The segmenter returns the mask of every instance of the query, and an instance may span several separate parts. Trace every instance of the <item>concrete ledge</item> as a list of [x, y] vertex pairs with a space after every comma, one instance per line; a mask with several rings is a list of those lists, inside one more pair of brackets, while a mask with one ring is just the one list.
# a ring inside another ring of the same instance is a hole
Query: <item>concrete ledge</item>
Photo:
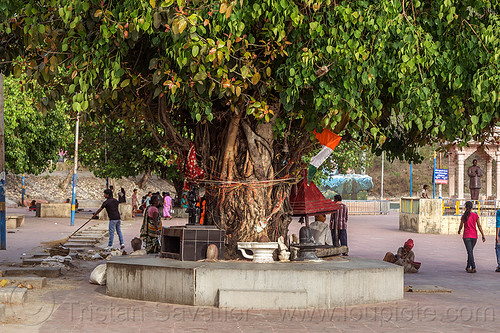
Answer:
[[[273, 293], [277, 290], [291, 293], [282, 296], [286, 299], [298, 291], [304, 291], [307, 295], [307, 307], [328, 308], [343, 306], [395, 301], [403, 299], [404, 290], [403, 267], [376, 260], [359, 259], [350, 257], [342, 261], [298, 262], [259, 264], [248, 262], [190, 262], [146, 256], [137, 257], [119, 256], [111, 259], [107, 264], [107, 294], [115, 297], [198, 306], [219, 306], [220, 290], [226, 290], [235, 293], [239, 291], [248, 295], [245, 301], [248, 308], [255, 308], [259, 305], [266, 306], [257, 300], [261, 292], [270, 293], [269, 301], [279, 305], [286, 304], [285, 300], [277, 300]], [[228, 307], [229, 302], [223, 292], [222, 303]], [[245, 306], [240, 300], [234, 300], [234, 306]]]
[[306, 290], [298, 290], [294, 291], [282, 290], [237, 290], [219, 289], [218, 306], [221, 308], [254, 309], [269, 309], [302, 308], [307, 308], [308, 303]]
[[36, 216], [44, 218], [47, 217], [71, 217], [71, 203], [37, 203], [37, 207]]
[[17, 227], [17, 220], [18, 219], [14, 218], [7, 217], [6, 220], [6, 229], [16, 229]]
[[13, 229], [17, 228], [25, 226], [24, 225], [25, 216], [23, 215], [8, 215], [7, 217], [6, 215], [7, 221], [7, 229]]
[[4, 267], [0, 269], [0, 271], [4, 277], [15, 276], [19, 276], [34, 275], [42, 277], [58, 277], [61, 273], [61, 268], [57, 267]]
[[25, 288], [17, 288], [17, 286], [15, 287], [4, 287], [0, 289], [0, 302], [3, 303], [17, 304], [25, 302], [26, 298], [27, 289]]
[[16, 277], [12, 276], [7, 276], [7, 277], [2, 278], [7, 280], [9, 284], [22, 284], [23, 286], [27, 286], [27, 284], [31, 284], [31, 286], [35, 289], [40, 289], [46, 286], [47, 284], [47, 278], [45, 277], [40, 277], [20, 276]]

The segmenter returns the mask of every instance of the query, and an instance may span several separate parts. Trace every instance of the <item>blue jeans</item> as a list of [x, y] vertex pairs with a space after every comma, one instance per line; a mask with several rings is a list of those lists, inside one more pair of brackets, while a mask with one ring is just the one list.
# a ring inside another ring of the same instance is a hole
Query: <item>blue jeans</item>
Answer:
[[477, 239], [475, 238], [463, 238], [464, 243], [466, 248], [468, 257], [467, 262], [467, 267], [465, 268], [471, 268], [475, 269], [476, 268], [474, 260], [473, 251], [473, 249], [477, 241]]
[[[500, 268], [500, 243], [496, 243], [495, 248], [496, 250], [497, 264], [497, 268]], [[500, 231], [499, 234], [500, 236]], [[496, 242], [496, 240], [494, 241]]]
[[120, 243], [120, 245], [124, 244], [123, 237], [121, 230], [121, 220], [110, 220], [109, 223], [109, 236], [108, 247], [111, 247], [113, 244], [114, 234], [115, 228], [118, 235]]

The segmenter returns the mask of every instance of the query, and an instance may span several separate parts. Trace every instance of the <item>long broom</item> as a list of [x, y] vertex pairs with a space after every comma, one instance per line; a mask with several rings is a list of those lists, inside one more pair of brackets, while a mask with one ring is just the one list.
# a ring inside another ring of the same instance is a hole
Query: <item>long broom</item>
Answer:
[[[52, 244], [51, 248], [48, 250], [51, 252], [55, 251], [59, 251], [63, 250], [61, 248], [65, 249], [63, 245], [65, 243], [80, 230], [92, 220], [96, 216], [93, 216], [83, 224], [75, 231], [70, 235], [65, 238], [58, 240], [53, 241], [41, 242], [41, 244], [48, 245]], [[53, 245], [56, 244], [58, 245]]]

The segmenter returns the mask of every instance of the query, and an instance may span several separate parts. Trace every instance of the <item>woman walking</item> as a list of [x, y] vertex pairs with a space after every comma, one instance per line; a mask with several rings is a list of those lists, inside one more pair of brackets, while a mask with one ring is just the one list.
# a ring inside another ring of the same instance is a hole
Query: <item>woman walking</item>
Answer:
[[136, 211], [138, 210], [139, 206], [139, 202], [137, 196], [137, 189], [135, 189], [133, 190], [132, 199], [132, 217], [135, 217]]
[[143, 223], [140, 232], [140, 238], [144, 241], [146, 251], [149, 255], [149, 253], [160, 253], [160, 246], [158, 236], [160, 235], [162, 227], [161, 221], [157, 207], [159, 203], [160, 199], [157, 195], [151, 197], [151, 205], [145, 209], [144, 214]]
[[166, 219], [171, 219], [170, 211], [172, 202], [172, 198], [170, 196], [169, 192], [166, 192], [164, 197], [163, 206], [163, 217]]
[[122, 187], [119, 193], [118, 194], [118, 199], [119, 203], [126, 203], [126, 197], [124, 188]]
[[481, 225], [479, 221], [479, 216], [475, 213], [471, 211], [473, 205], [471, 201], [467, 201], [465, 204], [466, 209], [464, 213], [461, 218], [461, 222], [459, 227], [458, 234], [462, 233], [461, 232], [462, 228], [464, 228], [463, 240], [466, 248], [468, 257], [466, 271], [469, 273], [476, 273], [476, 266], [474, 260], [473, 250], [478, 238], [476, 226], [479, 230], [482, 236], [482, 241], [485, 242], [485, 237]]

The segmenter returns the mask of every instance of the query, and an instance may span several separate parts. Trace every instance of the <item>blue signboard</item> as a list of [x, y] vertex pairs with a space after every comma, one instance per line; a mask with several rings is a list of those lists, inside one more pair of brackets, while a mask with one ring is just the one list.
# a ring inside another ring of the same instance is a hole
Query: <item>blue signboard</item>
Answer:
[[435, 178], [435, 184], [448, 184], [448, 169], [435, 169], [434, 180]]

